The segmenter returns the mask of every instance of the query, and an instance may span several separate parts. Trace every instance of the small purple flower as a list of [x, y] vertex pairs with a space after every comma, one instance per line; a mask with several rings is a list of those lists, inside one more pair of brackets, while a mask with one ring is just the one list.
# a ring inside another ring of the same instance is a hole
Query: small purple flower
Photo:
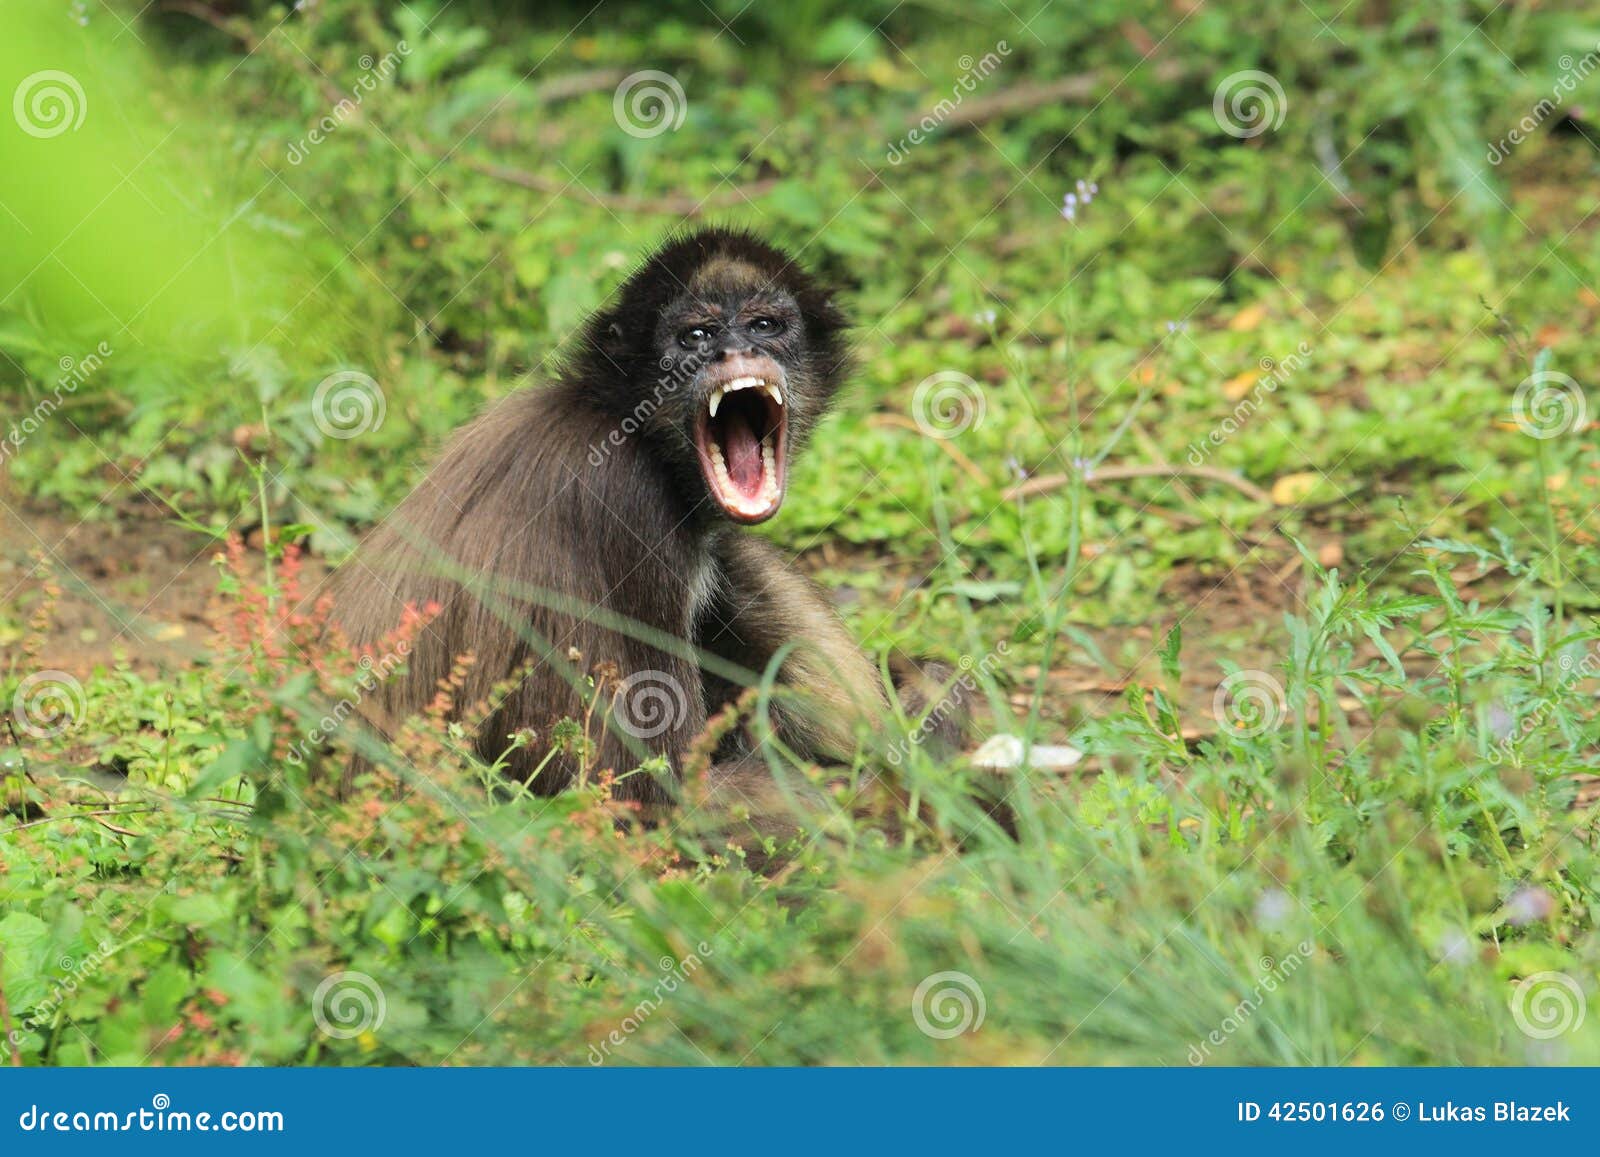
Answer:
[[1174, 334], [1186, 332], [1189, 328], [1187, 320], [1175, 321], [1170, 320], [1166, 322], [1166, 331], [1170, 334]]
[[973, 319], [984, 326], [993, 326], [996, 320], [997, 315], [995, 310], [991, 309], [987, 309], [978, 312]]
[[1088, 180], [1080, 179], [1075, 182], [1075, 191], [1066, 193], [1063, 198], [1062, 217], [1069, 222], [1076, 222], [1079, 208], [1085, 208], [1092, 203], [1099, 190], [1098, 184]]
[[1272, 928], [1282, 925], [1291, 913], [1293, 904], [1291, 897], [1281, 888], [1269, 888], [1261, 893], [1257, 900], [1254, 911], [1256, 920], [1265, 927]]
[[1473, 954], [1473, 943], [1462, 930], [1452, 928], [1444, 932], [1439, 938], [1435, 947], [1435, 953], [1442, 962], [1454, 965], [1462, 965], [1471, 961]]
[[1011, 476], [1020, 481], [1025, 479], [1029, 476], [1027, 471], [1022, 465], [1019, 459], [1015, 455], [1006, 457], [1005, 464], [1007, 469]]
[[1553, 914], [1556, 904], [1550, 893], [1542, 888], [1532, 887], [1519, 887], [1508, 898], [1506, 902], [1507, 919], [1514, 925], [1522, 926], [1546, 919]]
[[1094, 475], [1094, 464], [1091, 459], [1082, 457], [1073, 457], [1072, 462], [1073, 468], [1080, 473], [1085, 481], [1091, 480]]

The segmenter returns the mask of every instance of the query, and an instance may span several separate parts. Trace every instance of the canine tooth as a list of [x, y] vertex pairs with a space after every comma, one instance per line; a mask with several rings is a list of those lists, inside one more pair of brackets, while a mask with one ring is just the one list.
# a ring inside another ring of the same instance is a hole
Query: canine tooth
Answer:
[[718, 409], [723, 392], [723, 388], [719, 386], [713, 389], [708, 404], [709, 417], [715, 417]]

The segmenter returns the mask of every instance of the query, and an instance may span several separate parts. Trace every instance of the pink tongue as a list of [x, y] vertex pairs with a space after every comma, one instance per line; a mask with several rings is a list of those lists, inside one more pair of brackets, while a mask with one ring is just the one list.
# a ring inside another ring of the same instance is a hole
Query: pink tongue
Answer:
[[723, 425], [722, 449], [730, 478], [747, 495], [759, 494], [763, 475], [763, 468], [760, 444], [751, 426], [740, 415], [729, 415]]

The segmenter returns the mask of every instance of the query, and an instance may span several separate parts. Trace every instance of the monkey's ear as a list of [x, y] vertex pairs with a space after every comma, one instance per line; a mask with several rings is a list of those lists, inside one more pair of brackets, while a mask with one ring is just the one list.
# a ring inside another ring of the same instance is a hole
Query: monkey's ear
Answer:
[[605, 355], [614, 360], [620, 359], [627, 349], [627, 335], [618, 313], [612, 311], [595, 316], [591, 330], [593, 343]]

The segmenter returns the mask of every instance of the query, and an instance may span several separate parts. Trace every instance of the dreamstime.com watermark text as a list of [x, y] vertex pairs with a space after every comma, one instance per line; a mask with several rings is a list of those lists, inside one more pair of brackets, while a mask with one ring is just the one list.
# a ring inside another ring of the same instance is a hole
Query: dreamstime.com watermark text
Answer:
[[1275, 992], [1300, 970], [1315, 950], [1315, 946], [1308, 941], [1302, 941], [1286, 956], [1276, 961], [1269, 957], [1263, 957], [1259, 963], [1261, 977], [1251, 992], [1243, 997], [1238, 1003], [1204, 1039], [1191, 1045], [1186, 1058], [1192, 1066], [1201, 1065], [1212, 1056], [1213, 1049], [1219, 1049], [1254, 1016], [1269, 996]]
[[29, 437], [40, 429], [44, 424], [62, 405], [66, 397], [71, 395], [95, 373], [114, 352], [109, 344], [102, 340], [90, 353], [78, 358], [64, 357], [57, 363], [61, 372], [51, 393], [41, 398], [21, 420], [13, 423], [0, 441], [0, 464], [19, 450]]
[[681, 985], [686, 985], [691, 977], [703, 966], [703, 958], [713, 954], [713, 948], [703, 940], [696, 945], [696, 951], [688, 954], [680, 961], [670, 956], [662, 956], [658, 966], [664, 974], [656, 983], [649, 994], [640, 1000], [629, 1013], [598, 1044], [589, 1046], [588, 1062], [593, 1066], [603, 1065], [612, 1055], [612, 1050], [624, 1045]]
[[18, 1116], [18, 1128], [25, 1133], [170, 1133], [209, 1132], [238, 1133], [283, 1133], [286, 1129], [283, 1112], [271, 1110], [226, 1110], [221, 1112], [172, 1110], [170, 1097], [163, 1092], [152, 1096], [150, 1107], [121, 1112], [106, 1110], [59, 1109], [32, 1104]]

